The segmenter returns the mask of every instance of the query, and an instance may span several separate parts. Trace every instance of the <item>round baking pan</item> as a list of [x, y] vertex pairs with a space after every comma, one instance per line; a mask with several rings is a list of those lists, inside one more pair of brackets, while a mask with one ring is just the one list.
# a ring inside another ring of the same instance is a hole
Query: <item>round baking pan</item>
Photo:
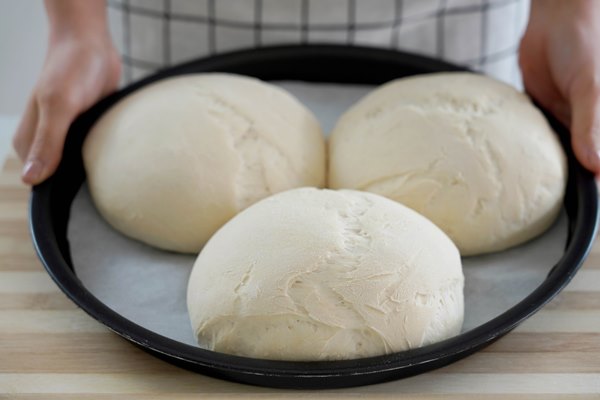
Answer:
[[273, 47], [230, 53], [202, 59], [164, 70], [109, 96], [81, 115], [70, 127], [63, 159], [55, 175], [44, 183], [33, 188], [30, 205], [30, 227], [37, 252], [48, 273], [67, 296], [92, 317], [149, 353], [176, 365], [205, 374], [249, 384], [289, 388], [331, 388], [363, 385], [407, 377], [440, 367], [462, 358], [489, 344], [511, 330], [546, 304], [570, 281], [585, 259], [595, 235], [598, 215], [597, 192], [593, 176], [577, 163], [570, 148], [568, 131], [546, 112], [546, 116], [559, 136], [569, 160], [569, 175], [564, 207], [568, 216], [569, 235], [563, 256], [540, 285], [522, 301], [490, 321], [450, 339], [420, 348], [384, 356], [342, 361], [304, 362], [271, 361], [234, 356], [201, 349], [162, 336], [134, 323], [113, 311], [91, 294], [77, 277], [71, 261], [67, 230], [71, 204], [85, 178], [81, 155], [82, 142], [95, 121], [111, 106], [128, 94], [152, 82], [175, 75], [213, 71], [229, 72], [252, 76], [265, 80], [293, 80], [377, 85], [402, 76], [443, 71], [460, 71], [464, 68], [436, 60], [400, 52], [369, 48], [324, 45]]

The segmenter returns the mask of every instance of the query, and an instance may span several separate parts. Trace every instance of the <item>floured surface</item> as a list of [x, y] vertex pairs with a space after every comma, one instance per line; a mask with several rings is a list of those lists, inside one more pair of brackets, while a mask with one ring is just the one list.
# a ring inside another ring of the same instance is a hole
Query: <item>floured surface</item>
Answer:
[[[160, 251], [120, 235], [105, 223], [95, 210], [85, 184], [74, 200], [68, 231], [72, 257], [76, 272], [84, 285], [101, 301], [130, 320], [160, 334], [185, 343], [196, 345], [185, 306], [187, 280], [195, 257]], [[539, 285], [563, 253], [567, 232], [567, 221], [564, 213], [550, 230], [540, 237], [519, 247], [500, 253], [463, 260], [465, 279], [465, 320], [463, 331], [481, 324], [503, 312], [520, 301]], [[323, 131], [329, 132], [338, 115], [370, 89], [369, 87], [314, 84], [284, 83], [283, 86], [294, 94], [315, 113], [323, 125]]]

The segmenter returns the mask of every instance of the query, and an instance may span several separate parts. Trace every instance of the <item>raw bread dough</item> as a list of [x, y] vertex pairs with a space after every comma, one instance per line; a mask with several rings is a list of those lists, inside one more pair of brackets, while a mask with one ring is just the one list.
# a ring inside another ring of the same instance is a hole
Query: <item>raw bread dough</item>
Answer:
[[196, 261], [189, 280], [187, 302], [193, 329], [201, 347], [220, 352], [266, 359], [295, 360], [321, 360], [348, 359], [387, 354], [436, 342], [460, 333], [463, 317], [463, 274], [458, 250], [448, 237], [430, 221], [401, 204], [371, 193], [346, 190], [338, 191], [301, 188], [274, 195], [255, 204], [239, 214], [220, 229], [205, 246]]
[[464, 256], [502, 250], [530, 239], [547, 229], [555, 219], [561, 207], [567, 176], [566, 160], [560, 144], [543, 115], [524, 94], [505, 84], [484, 76], [468, 73], [438, 73], [395, 80], [377, 89], [356, 104], [338, 121], [330, 140], [329, 185], [333, 188], [346, 188], [364, 190], [383, 195], [406, 205], [429, 218], [450, 236]]
[[238, 212], [255, 202], [274, 193], [301, 186], [323, 186], [325, 179], [325, 144], [317, 121], [307, 109], [288, 93], [272, 85], [252, 78], [226, 74], [196, 74], [167, 79], [148, 86], [125, 98], [103, 115], [84, 142], [83, 155], [90, 190], [95, 204], [102, 215], [113, 227], [126, 235], [163, 249], [185, 252], [197, 252], [215, 231]]

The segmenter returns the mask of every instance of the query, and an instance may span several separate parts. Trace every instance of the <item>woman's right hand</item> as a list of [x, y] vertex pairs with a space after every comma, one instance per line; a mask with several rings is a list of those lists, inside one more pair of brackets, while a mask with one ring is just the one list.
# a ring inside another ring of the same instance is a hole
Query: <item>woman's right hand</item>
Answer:
[[24, 164], [22, 179], [26, 184], [34, 185], [40, 183], [53, 174], [61, 159], [66, 135], [70, 125], [79, 114], [97, 101], [117, 88], [120, 78], [121, 69], [119, 56], [108, 34], [83, 36], [71, 32], [50, 39], [47, 55], [38, 81], [29, 100], [23, 117], [13, 139], [13, 146]]

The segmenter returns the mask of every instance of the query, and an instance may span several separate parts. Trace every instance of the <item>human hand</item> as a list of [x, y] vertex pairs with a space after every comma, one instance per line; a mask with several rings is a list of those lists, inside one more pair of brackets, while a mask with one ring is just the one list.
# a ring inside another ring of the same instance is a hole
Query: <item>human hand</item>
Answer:
[[545, 108], [552, 112], [561, 122], [570, 128], [572, 145], [575, 155], [584, 167], [600, 176], [600, 2], [593, 0], [532, 0], [529, 23], [521, 43], [519, 59], [526, 91]]
[[68, 128], [78, 114], [88, 108], [99, 99], [113, 91], [117, 87], [120, 76], [120, 60], [108, 34], [89, 38], [69, 34], [50, 40], [47, 56], [38, 81], [31, 96], [22, 119], [13, 139], [13, 145], [18, 155], [25, 163], [22, 176], [24, 182], [31, 185], [40, 183], [54, 173], [60, 161]]

